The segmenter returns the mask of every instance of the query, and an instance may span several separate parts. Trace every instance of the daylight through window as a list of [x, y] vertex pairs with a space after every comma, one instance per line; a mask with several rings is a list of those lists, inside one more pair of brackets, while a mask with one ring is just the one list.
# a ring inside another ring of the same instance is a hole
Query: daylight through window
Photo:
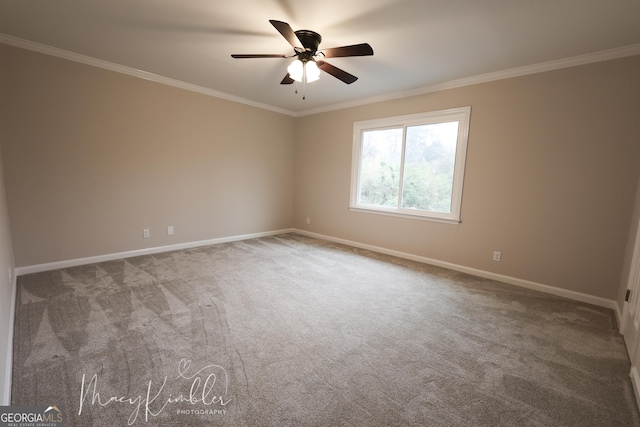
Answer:
[[459, 222], [463, 179], [470, 111], [470, 107], [397, 117], [358, 122], [354, 123], [354, 142], [350, 208], [394, 215], [410, 216], [447, 221]]

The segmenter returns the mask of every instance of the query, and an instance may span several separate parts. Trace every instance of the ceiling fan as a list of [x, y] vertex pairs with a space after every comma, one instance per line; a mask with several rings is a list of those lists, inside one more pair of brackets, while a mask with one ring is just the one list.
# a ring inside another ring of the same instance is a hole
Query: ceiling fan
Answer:
[[290, 55], [282, 54], [231, 54], [233, 58], [297, 58], [288, 68], [288, 73], [279, 84], [292, 84], [296, 81], [301, 82], [311, 82], [318, 79], [321, 70], [337, 78], [347, 84], [355, 82], [358, 78], [347, 72], [326, 62], [323, 58], [347, 57], [356, 56], [368, 56], [373, 55], [373, 48], [367, 43], [317, 50], [322, 39], [319, 33], [308, 30], [301, 30], [293, 31], [288, 23], [275, 20], [268, 21], [279, 31], [294, 49], [294, 54]]

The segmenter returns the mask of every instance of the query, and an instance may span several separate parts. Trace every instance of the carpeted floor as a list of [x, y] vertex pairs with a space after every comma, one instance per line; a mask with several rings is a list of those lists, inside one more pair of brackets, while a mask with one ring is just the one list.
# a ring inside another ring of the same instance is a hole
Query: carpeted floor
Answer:
[[612, 311], [423, 264], [291, 234], [120, 260], [18, 277], [12, 405], [63, 405], [68, 426], [156, 425], [161, 426], [409, 426], [640, 426], [640, 419], [629, 377], [629, 360]]

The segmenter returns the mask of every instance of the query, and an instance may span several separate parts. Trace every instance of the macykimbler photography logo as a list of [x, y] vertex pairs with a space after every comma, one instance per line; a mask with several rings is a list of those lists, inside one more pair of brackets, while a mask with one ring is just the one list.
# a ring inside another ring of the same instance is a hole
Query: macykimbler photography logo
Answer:
[[103, 408], [108, 406], [123, 405], [131, 409], [126, 424], [131, 426], [138, 421], [148, 423], [171, 407], [175, 408], [175, 415], [221, 416], [227, 413], [226, 405], [232, 400], [228, 395], [229, 378], [227, 372], [222, 366], [215, 364], [209, 364], [199, 368], [192, 366], [191, 360], [183, 359], [178, 362], [177, 375], [164, 377], [148, 380], [139, 394], [129, 395], [111, 391], [106, 391], [101, 388], [101, 383], [97, 374], [89, 375], [83, 372], [80, 388], [80, 406], [77, 414], [80, 418], [87, 407]]

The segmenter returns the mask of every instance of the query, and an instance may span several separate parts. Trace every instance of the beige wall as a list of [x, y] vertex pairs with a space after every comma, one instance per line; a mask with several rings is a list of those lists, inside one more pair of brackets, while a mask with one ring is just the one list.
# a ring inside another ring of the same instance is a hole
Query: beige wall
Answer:
[[[496, 273], [614, 300], [617, 296], [640, 166], [640, 56], [632, 57], [449, 90], [299, 118], [296, 122], [296, 177], [294, 223], [297, 228]], [[454, 225], [360, 213], [348, 211], [353, 121], [458, 107], [472, 106], [462, 210], [462, 224]], [[502, 262], [491, 261], [493, 249], [502, 251]]]
[[[129, 76], [0, 44], [0, 109], [0, 127], [3, 131], [7, 196], [13, 234], [16, 266], [24, 266], [180, 243], [283, 229], [292, 227], [294, 118], [289, 116], [171, 87]], [[142, 228], [151, 229], [150, 239], [142, 239]], [[168, 225], [175, 226], [175, 236], [167, 236]]]
[[11, 376], [9, 360], [10, 356], [9, 351], [11, 347], [10, 342], [12, 336], [10, 329], [13, 324], [11, 316], [12, 314], [13, 280], [10, 280], [10, 276], [13, 277], [14, 261], [12, 249], [12, 242], [5, 193], [4, 176], [2, 162], [2, 132], [0, 132], [0, 405], [9, 405], [9, 391], [6, 387]]
[[[611, 299], [618, 298], [640, 165], [640, 132], [635, 124], [640, 114], [640, 57], [631, 57], [297, 118], [246, 106], [0, 44], [0, 106], [7, 194], [17, 266], [22, 266], [293, 227]], [[353, 121], [458, 107], [472, 106], [469, 144], [462, 209], [462, 224], [454, 225], [348, 212]], [[493, 249], [504, 253], [500, 264], [490, 261]], [[142, 228], [151, 228], [152, 238], [142, 240]], [[166, 225], [175, 225], [176, 235], [166, 236]]]

